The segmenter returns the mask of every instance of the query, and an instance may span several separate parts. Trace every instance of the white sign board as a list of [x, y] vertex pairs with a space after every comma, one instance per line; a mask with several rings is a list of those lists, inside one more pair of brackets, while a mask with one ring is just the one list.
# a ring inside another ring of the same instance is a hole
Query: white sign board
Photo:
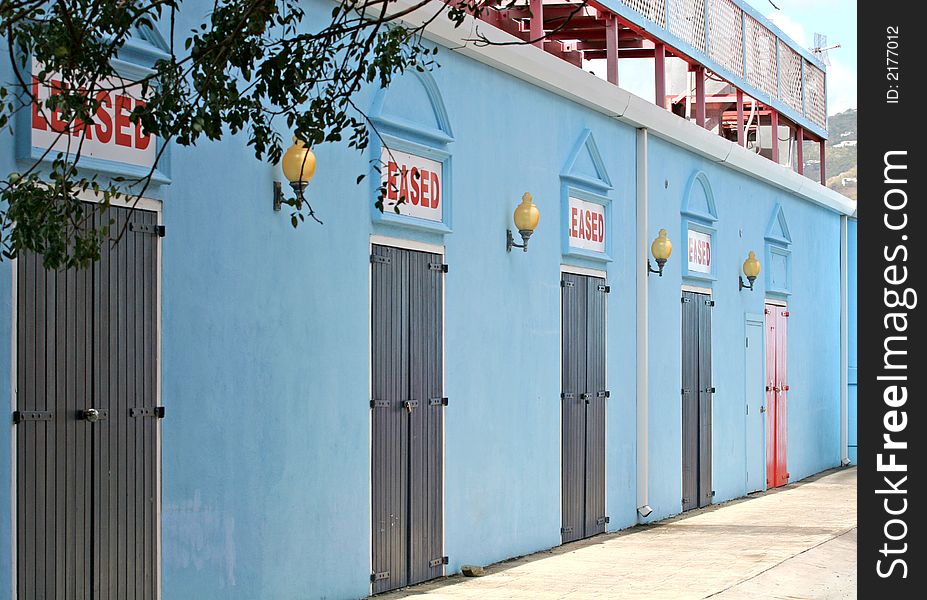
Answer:
[[688, 232], [688, 271], [695, 272], [710, 274], [712, 261], [711, 235], [689, 229]]
[[443, 213], [442, 196], [443, 186], [441, 162], [396, 150], [390, 150], [384, 147], [381, 156], [381, 170], [382, 176], [381, 185], [385, 187], [384, 210], [392, 213], [401, 197], [405, 201], [398, 205], [400, 214], [427, 220], [441, 222]]
[[[124, 80], [116, 79], [100, 82], [102, 90], [96, 93], [101, 105], [94, 116], [93, 123], [73, 122], [69, 124], [61, 119], [60, 111], [54, 111], [33, 102], [31, 118], [31, 145], [42, 150], [49, 149], [76, 154], [79, 148], [82, 157], [89, 157], [148, 168], [154, 164], [157, 145], [154, 138], [142, 130], [141, 126], [130, 122], [129, 115], [136, 106], [144, 105], [141, 95], [141, 86]], [[50, 85], [41, 83], [36, 76], [41, 68], [33, 65], [32, 95], [42, 101], [59, 92], [64, 84], [59, 76], [53, 74], [47, 78]]]
[[569, 197], [567, 225], [570, 247], [604, 253], [606, 249], [605, 238], [606, 230], [605, 209], [603, 205], [578, 199], [573, 197]]

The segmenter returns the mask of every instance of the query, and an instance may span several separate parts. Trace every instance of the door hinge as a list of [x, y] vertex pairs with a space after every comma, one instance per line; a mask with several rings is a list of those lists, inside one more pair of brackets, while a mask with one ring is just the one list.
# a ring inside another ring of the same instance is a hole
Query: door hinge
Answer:
[[682, 303], [689, 303], [690, 301], [690, 299], [686, 297], [682, 297], [681, 300]]
[[433, 567], [432, 568], [448, 564], [449, 560], [447, 556], [435, 558], [429, 561], [429, 567]]
[[443, 263], [429, 263], [428, 268], [429, 270], [441, 272], [446, 273], [448, 272], [448, 265]]
[[571, 288], [575, 286], [575, 282], [566, 280], [561, 280], [561, 287], [564, 288]]
[[441, 405], [446, 406], [448, 405], [448, 397], [437, 397], [429, 399], [429, 406], [437, 406]]
[[129, 230], [133, 232], [153, 234], [159, 237], [165, 237], [166, 233], [166, 229], [164, 225], [146, 224], [138, 224], [130, 221], [129, 226]]
[[130, 409], [130, 417], [149, 417], [164, 418], [165, 412], [165, 406], [157, 406], [155, 407], [135, 407]]
[[606, 391], [600, 391], [596, 393], [596, 397], [599, 398], [609, 398], [610, 396], [610, 391], [604, 390]]
[[53, 411], [20, 411], [18, 410], [13, 412], [13, 421], [15, 425], [25, 421], [51, 421], [53, 417]]
[[605, 294], [610, 293], [610, 286], [608, 285], [597, 285], [597, 291], [607, 293]]
[[561, 535], [572, 534], [573, 532], [573, 528], [571, 527], [562, 527], [561, 530]]
[[381, 581], [390, 578], [390, 572], [386, 571], [384, 572], [380, 572], [371, 574], [371, 582]]
[[702, 390], [706, 393], [710, 393], [712, 394], [716, 393], [716, 389], [715, 387], [711, 387], [704, 390]]
[[571, 393], [565, 392], [560, 395], [561, 399], [569, 400], [577, 398], [576, 397], [576, 393]]
[[370, 254], [370, 262], [374, 264], [391, 264], [391, 258], [387, 256], [378, 255], [374, 254]]
[[685, 388], [681, 388], [681, 394], [685, 395], [685, 394], [689, 393], [689, 390]]
[[767, 412], [766, 411], [766, 406], [764, 405], [763, 404], [760, 408], [760, 412], [763, 413]]
[[790, 316], [790, 312], [788, 311], [783, 311], [783, 313], [782, 313], [784, 317], [788, 317]]
[[370, 400], [370, 408], [388, 408], [392, 403], [388, 400]]
[[713, 300], [706, 300], [704, 304], [710, 307], [714, 307], [715, 305], [715, 301]]
[[712, 490], [711, 493], [711, 497], [715, 497], [716, 492], [714, 491], [716, 490]]
[[770, 311], [767, 307], [765, 310], [764, 308], [764, 314], [768, 315], [769, 313], [770, 315]]
[[596, 520], [596, 524], [599, 525], [609, 523], [610, 521], [609, 517], [605, 516], [601, 517], [600, 517]]

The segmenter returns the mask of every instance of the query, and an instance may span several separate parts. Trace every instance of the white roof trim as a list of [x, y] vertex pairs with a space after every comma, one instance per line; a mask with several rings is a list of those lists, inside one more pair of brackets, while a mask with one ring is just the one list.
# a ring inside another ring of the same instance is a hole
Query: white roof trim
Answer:
[[[424, 36], [436, 43], [591, 109], [639, 128], [646, 128], [651, 133], [676, 145], [797, 195], [809, 201], [842, 214], [853, 215], [856, 210], [856, 202], [795, 172], [788, 167], [776, 164], [658, 106], [609, 83], [491, 25], [468, 16], [463, 24], [457, 28], [444, 15], [430, 22]], [[448, 8], [441, 0], [434, 0], [403, 17], [406, 22], [416, 26], [431, 19], [436, 12]], [[511, 45], [478, 46], [472, 41], [477, 31], [494, 42], [518, 42]], [[407, 10], [419, 3], [415, 0], [393, 0], [397, 13]]]

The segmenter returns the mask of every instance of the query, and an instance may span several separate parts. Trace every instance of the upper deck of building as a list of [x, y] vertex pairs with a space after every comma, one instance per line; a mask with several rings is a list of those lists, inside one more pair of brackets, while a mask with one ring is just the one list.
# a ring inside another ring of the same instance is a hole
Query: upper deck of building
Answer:
[[805, 149], [810, 142], [819, 144], [822, 183], [827, 178], [823, 168], [824, 142], [827, 136], [826, 66], [813, 53], [796, 42], [742, 0], [515, 0], [502, 0], [481, 13], [480, 19], [582, 69], [589, 70], [616, 85], [643, 96], [653, 94], [654, 103], [796, 171], [803, 174]]

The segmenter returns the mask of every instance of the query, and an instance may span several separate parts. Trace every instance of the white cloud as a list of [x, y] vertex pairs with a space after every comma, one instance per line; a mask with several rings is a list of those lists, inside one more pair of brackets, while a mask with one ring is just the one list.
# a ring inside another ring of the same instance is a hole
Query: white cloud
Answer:
[[855, 72], [831, 55], [831, 64], [827, 69], [827, 83], [828, 113], [832, 115], [857, 106], [857, 80]]
[[801, 46], [807, 48], [811, 46], [811, 41], [803, 25], [793, 20], [781, 12], [774, 12], [768, 15], [768, 19], [786, 34]]

